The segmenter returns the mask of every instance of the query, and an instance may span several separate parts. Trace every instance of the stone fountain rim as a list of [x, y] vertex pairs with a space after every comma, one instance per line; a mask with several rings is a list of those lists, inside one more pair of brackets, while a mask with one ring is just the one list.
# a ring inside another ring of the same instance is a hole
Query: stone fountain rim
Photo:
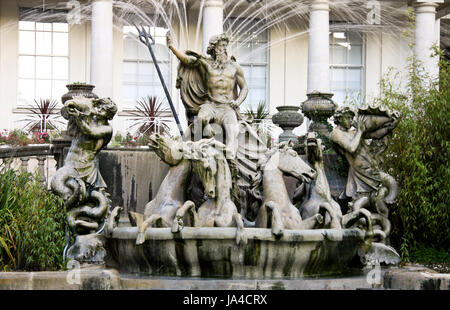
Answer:
[[[281, 238], [277, 238], [272, 234], [271, 229], [261, 228], [245, 228], [244, 231], [248, 240], [254, 240], [278, 242], [309, 242], [332, 241], [342, 241], [345, 239], [358, 239], [363, 241], [365, 237], [365, 232], [357, 228], [347, 229], [325, 229], [303, 230], [284, 230], [284, 234]], [[146, 240], [226, 240], [236, 240], [236, 228], [230, 227], [186, 227], [179, 233], [172, 233], [170, 228], [148, 228], [145, 233], [146, 235]], [[138, 229], [137, 227], [118, 227], [112, 231], [112, 239], [131, 240], [136, 240]]]

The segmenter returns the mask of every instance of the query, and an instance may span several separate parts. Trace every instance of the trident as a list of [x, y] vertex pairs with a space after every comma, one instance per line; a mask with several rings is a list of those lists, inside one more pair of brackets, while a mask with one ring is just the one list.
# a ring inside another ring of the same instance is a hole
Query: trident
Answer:
[[170, 95], [167, 88], [163, 77], [160, 68], [153, 51], [152, 47], [155, 43], [154, 38], [147, 32], [142, 25], [140, 30], [136, 24], [133, 23], [139, 34], [139, 40], [148, 47], [150, 53], [158, 74], [160, 80], [174, 117], [183, 141], [185, 141], [184, 134], [177, 114], [175, 109]]

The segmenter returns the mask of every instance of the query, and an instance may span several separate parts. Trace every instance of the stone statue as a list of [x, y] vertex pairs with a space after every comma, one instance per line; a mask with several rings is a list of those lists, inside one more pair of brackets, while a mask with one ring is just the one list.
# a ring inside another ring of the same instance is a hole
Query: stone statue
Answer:
[[[301, 215], [304, 219], [309, 218], [318, 214], [321, 208], [328, 211], [325, 217], [325, 225], [335, 229], [341, 228], [341, 223], [342, 213], [339, 204], [332, 198], [327, 178], [325, 173], [323, 157], [323, 148], [322, 143], [316, 132], [309, 132], [306, 136], [306, 150], [308, 162], [314, 169], [317, 173], [315, 178], [310, 183], [303, 182], [301, 186], [297, 190], [303, 193], [295, 193], [303, 198], [298, 204]], [[298, 196], [297, 199], [301, 200]]]
[[177, 86], [180, 90], [181, 99], [186, 109], [189, 126], [186, 136], [190, 136], [196, 140], [213, 137], [226, 145], [226, 157], [232, 174], [233, 184], [232, 196], [235, 203], [239, 207], [245, 209], [259, 198], [250, 190], [253, 180], [258, 173], [257, 163], [267, 150], [266, 143], [260, 139], [255, 130], [247, 123], [240, 118], [239, 107], [246, 98], [248, 93], [248, 87], [242, 69], [233, 57], [228, 57], [227, 48], [230, 39], [224, 34], [211, 38], [207, 53], [212, 57], [207, 57], [192, 51], [181, 52], [173, 46], [171, 36], [167, 33], [167, 44], [169, 48], [180, 61], [178, 71]]
[[303, 182], [309, 183], [312, 179], [316, 177], [316, 172], [306, 163], [301, 158], [289, 142], [280, 144], [280, 148], [276, 147], [269, 151], [262, 165], [263, 177], [263, 185], [264, 201], [262, 206], [259, 210], [255, 225], [257, 227], [267, 228], [271, 227], [273, 234], [279, 236], [283, 235], [283, 229], [312, 229], [318, 224], [323, 223], [323, 217], [318, 213], [308, 219], [303, 220], [298, 209], [292, 203], [290, 199], [283, 179], [283, 175], [289, 175]]
[[185, 155], [192, 163], [193, 172], [199, 177], [203, 186], [206, 200], [197, 208], [192, 201], [187, 201], [183, 207], [177, 211], [176, 218], [172, 231], [177, 232], [183, 228], [183, 218], [188, 210], [191, 216], [191, 226], [198, 227], [237, 227], [236, 236], [236, 243], [239, 244], [248, 242], [243, 232], [244, 226], [241, 214], [239, 214], [236, 206], [232, 199], [232, 181], [231, 172], [225, 154], [226, 150], [226, 146], [220, 142], [212, 138], [210, 139], [204, 139], [194, 142], [188, 142], [189, 150]]
[[[232, 186], [231, 173], [225, 155], [225, 145], [214, 139], [203, 139], [194, 142], [190, 141], [184, 142], [179, 139], [153, 134], [150, 139], [152, 148], [162, 160], [171, 166], [170, 170], [164, 179], [155, 198], [146, 205], [144, 215], [134, 212], [129, 212], [131, 223], [139, 228], [136, 244], [141, 244], [145, 242], [145, 230], [153, 225], [157, 227], [172, 227], [172, 232], [177, 233], [183, 229], [185, 216], [188, 221], [188, 226], [199, 227], [229, 227], [234, 226], [238, 228], [236, 237], [237, 243], [246, 242], [243, 232], [244, 227], [241, 215], [237, 212], [237, 208], [231, 198], [231, 190]], [[201, 182], [200, 186], [204, 189], [205, 201], [197, 208], [195, 204], [187, 194], [188, 185], [192, 182], [193, 173], [199, 176]]]
[[[377, 156], [380, 152], [375, 152], [371, 146], [374, 141], [386, 143], [386, 137], [396, 126], [400, 118], [398, 113], [393, 113], [383, 109], [378, 106], [361, 107], [354, 123], [355, 113], [347, 107], [341, 107], [336, 110], [334, 117], [337, 126], [331, 133], [330, 138], [334, 146], [338, 153], [345, 157], [349, 164], [349, 172], [346, 186], [341, 198], [351, 199], [350, 206], [353, 212], [365, 207], [379, 214], [381, 216], [372, 216], [374, 220], [379, 222], [382, 227], [382, 231], [378, 231], [380, 239], [384, 240], [390, 232], [390, 224], [388, 220], [388, 211], [387, 204], [392, 203], [397, 195], [398, 191], [397, 183], [393, 177], [381, 170]], [[381, 148], [377, 146], [378, 151]]]
[[75, 242], [67, 251], [69, 259], [74, 259], [82, 263], [103, 263], [103, 259], [106, 254], [104, 247], [104, 239], [100, 234], [106, 225], [106, 218], [109, 213], [116, 219], [120, 208], [111, 213], [109, 196], [106, 192], [106, 184], [99, 171], [97, 154], [107, 145], [112, 136], [112, 128], [109, 122], [114, 116], [117, 111], [116, 105], [109, 98], [101, 99], [90, 99], [83, 97], [75, 97], [74, 99], [66, 101], [61, 111], [62, 116], [68, 120], [68, 132], [73, 138], [69, 151], [65, 159], [64, 166], [57, 170], [51, 182], [51, 190], [63, 199], [68, 213], [67, 218], [69, 227], [75, 238]]
[[[204, 134], [210, 137], [214, 135], [214, 128], [210, 127], [210, 123], [218, 124], [224, 128], [226, 138], [227, 156], [231, 159], [235, 158], [238, 146], [239, 125], [238, 120], [237, 110], [242, 103], [246, 98], [248, 93], [248, 89], [242, 69], [233, 57], [229, 58], [227, 52], [227, 46], [229, 42], [229, 38], [224, 34], [212, 37], [206, 52], [212, 57], [206, 57], [191, 51], [185, 53], [181, 52], [174, 48], [169, 32], [167, 35], [167, 46], [180, 61], [180, 65], [178, 74], [177, 87], [181, 89], [181, 97], [187, 109], [188, 119], [192, 119], [193, 115], [197, 116]], [[240, 89], [239, 95], [238, 88]]]
[[184, 144], [179, 137], [172, 139], [166, 136], [161, 136], [157, 134], [150, 135], [150, 148], [155, 151], [162, 161], [169, 165], [170, 169], [160, 185], [160, 189], [153, 200], [152, 200], [145, 205], [144, 214], [129, 211], [130, 222], [139, 228], [136, 244], [141, 244], [145, 242], [145, 232], [148, 227], [156, 226], [157, 227], [172, 227], [177, 210], [181, 208], [187, 199], [186, 190], [191, 174], [192, 167], [191, 163], [184, 155]]

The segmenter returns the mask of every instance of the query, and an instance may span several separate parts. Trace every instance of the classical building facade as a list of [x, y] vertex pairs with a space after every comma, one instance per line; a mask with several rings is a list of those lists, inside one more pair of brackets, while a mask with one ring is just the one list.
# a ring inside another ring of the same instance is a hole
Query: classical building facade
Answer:
[[[182, 122], [186, 123], [183, 107], [176, 88], [177, 62], [165, 46], [165, 34], [170, 28], [179, 48], [205, 52], [210, 36], [226, 31], [231, 35], [230, 51], [242, 66], [250, 91], [242, 109], [255, 108], [259, 102], [265, 101], [271, 114], [276, 113], [276, 107], [282, 105], [299, 105], [307, 99], [307, 94], [316, 91], [334, 93], [334, 101], [339, 105], [345, 102], [360, 103], [380, 94], [379, 81], [391, 67], [404, 73], [408, 58], [413, 50], [430, 74], [437, 74], [437, 59], [429, 57], [431, 45], [438, 44], [448, 36], [448, 18], [449, 4], [445, 1], [353, 1], [303, 0], [281, 1], [250, 0], [242, 1], [233, 0], [177, 1], [177, 7], [163, 12], [169, 1], [148, 1], [148, 5], [135, 7], [128, 1], [99, 0], [81, 1], [1, 0], [0, 8], [0, 128], [14, 129], [20, 126], [26, 112], [25, 107], [41, 97], [58, 99], [67, 91], [65, 84], [76, 82], [90, 83], [96, 85], [95, 91], [99, 96], [112, 98], [118, 104], [119, 112], [114, 121], [114, 130], [124, 132], [129, 128], [130, 110], [135, 109], [136, 100], [147, 95], [165, 97], [147, 48], [136, 40], [136, 30], [130, 23], [149, 19], [153, 24], [149, 30], [155, 39], [154, 49], [162, 72]], [[411, 29], [411, 38], [402, 33], [409, 28], [405, 12], [409, 9], [416, 14], [415, 29]], [[416, 39], [414, 49], [409, 47], [412, 38]], [[306, 123], [297, 132], [304, 132]], [[400, 77], [398, 82], [406, 82]]]

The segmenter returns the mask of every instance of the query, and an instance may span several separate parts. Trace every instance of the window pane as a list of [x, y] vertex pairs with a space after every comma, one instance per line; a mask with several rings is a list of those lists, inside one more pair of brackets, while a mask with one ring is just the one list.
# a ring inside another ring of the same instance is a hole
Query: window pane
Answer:
[[153, 64], [151, 63], [140, 63], [139, 66], [139, 82], [142, 83], [149, 83], [153, 82], [157, 74]]
[[345, 90], [332, 90], [333, 94], [334, 94], [332, 98], [334, 102], [335, 102], [339, 105], [343, 104], [345, 100], [346, 94], [345, 95]]
[[34, 98], [34, 80], [19, 79], [18, 84], [18, 92], [19, 104], [24, 105], [31, 104]]
[[155, 94], [155, 92], [151, 86], [140, 86], [138, 89], [138, 98], [144, 97], [147, 96], [154, 96]]
[[39, 31], [50, 31], [52, 30], [52, 26], [51, 23], [41, 23], [37, 22], [36, 25], [36, 30]]
[[257, 63], [265, 63], [267, 60], [267, 50], [266, 46], [268, 46], [264, 43], [254, 43], [252, 47], [252, 51], [251, 56], [252, 62]]
[[66, 83], [67, 85], [67, 80], [63, 81], [54, 80], [53, 82], [52, 80], [52, 97], [53, 99], [57, 99], [59, 101], [63, 94], [64, 94], [67, 92]]
[[50, 55], [51, 53], [51, 33], [49, 32], [36, 32], [36, 53], [39, 54], [43, 54]]
[[30, 21], [19, 21], [19, 30], [35, 30], [35, 23]]
[[126, 59], [136, 59], [138, 58], [137, 51], [137, 44], [138, 44], [134, 39], [127, 37], [124, 40], [124, 56], [122, 56]]
[[149, 51], [147, 47], [141, 43], [139, 43], [137, 48], [138, 50], [138, 56], [137, 56], [139, 60], [152, 61], [152, 59]]
[[353, 65], [362, 65], [362, 46], [360, 45], [352, 45], [350, 50], [349, 53], [349, 63]]
[[136, 82], [137, 76], [137, 63], [133, 62], [124, 62], [123, 65], [123, 81], [126, 82]]
[[45, 79], [50, 79], [51, 77], [51, 69], [52, 71], [51, 62], [51, 57], [38, 57], [40, 56], [36, 57], [36, 78]]
[[130, 103], [134, 104], [135, 100], [137, 97], [137, 86], [135, 85], [124, 85], [123, 88], [123, 95], [124, 99], [129, 101]]
[[34, 32], [26, 31], [19, 31], [19, 53], [22, 54], [34, 54], [35, 52], [35, 34]]
[[334, 68], [331, 71], [332, 81], [331, 86], [333, 90], [341, 90], [345, 89], [346, 83], [345, 84], [346, 76], [346, 69]]
[[33, 56], [19, 56], [19, 77], [26, 78], [34, 78], [35, 64], [35, 57]]
[[53, 54], [56, 55], [68, 55], [68, 33], [53, 33]]
[[[169, 52], [168, 48], [164, 45], [157, 44], [155, 45], [154, 46], [154, 50], [155, 56], [158, 62], [163, 61], [168, 61], [169, 59]], [[147, 53], [148, 54], [149, 54], [148, 50]]]
[[53, 31], [64, 32], [68, 32], [69, 28], [68, 30], [68, 24], [66, 23], [53, 23]]
[[68, 58], [64, 57], [53, 57], [53, 78], [56, 79], [67, 79], [68, 77]]
[[362, 35], [359, 33], [352, 32], [348, 32], [347, 34], [349, 39], [348, 38], [349, 42], [350, 42], [354, 44], [362, 44]]
[[36, 99], [43, 98], [51, 98], [52, 94], [51, 88], [52, 84], [51, 80], [36, 80], [36, 92], [35, 97]]
[[348, 79], [347, 86], [349, 89], [356, 90], [360, 90], [361, 84], [361, 69], [348, 69]]
[[347, 60], [346, 61], [347, 55], [347, 48], [343, 46], [339, 45], [334, 45], [333, 44], [331, 53], [333, 54], [332, 64], [346, 64]]

